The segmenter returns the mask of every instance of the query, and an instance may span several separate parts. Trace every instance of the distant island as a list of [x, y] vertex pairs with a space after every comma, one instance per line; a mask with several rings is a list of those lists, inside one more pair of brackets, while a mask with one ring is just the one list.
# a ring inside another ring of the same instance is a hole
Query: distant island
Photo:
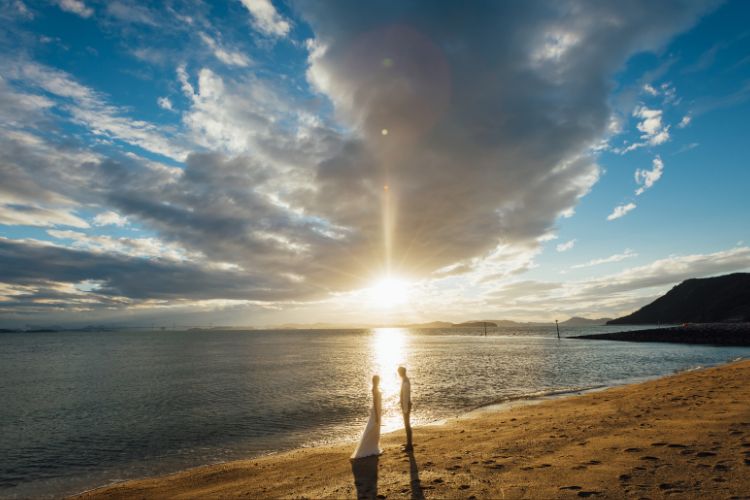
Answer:
[[631, 314], [607, 322], [608, 325], [669, 324], [698, 323], [729, 323], [750, 322], [750, 273], [735, 273], [723, 276], [699, 279], [689, 279], [672, 288], [668, 293]]
[[573, 317], [565, 321], [559, 323], [560, 326], [570, 327], [593, 326], [599, 326], [608, 324], [611, 318], [606, 318], [590, 319], [582, 317]]
[[[391, 324], [355, 324], [319, 322], [315, 323], [290, 323], [279, 325], [269, 326], [268, 329], [293, 330], [340, 329], [399, 328], [424, 329], [457, 328], [476, 328], [521, 327], [554, 326], [555, 322], [522, 322], [502, 319], [498, 320], [486, 319], [488, 320], [469, 320], [462, 322], [435, 321], [419, 323]], [[583, 317], [575, 316], [559, 323], [560, 326], [569, 327], [592, 326], [605, 325], [611, 318], [590, 319]]]

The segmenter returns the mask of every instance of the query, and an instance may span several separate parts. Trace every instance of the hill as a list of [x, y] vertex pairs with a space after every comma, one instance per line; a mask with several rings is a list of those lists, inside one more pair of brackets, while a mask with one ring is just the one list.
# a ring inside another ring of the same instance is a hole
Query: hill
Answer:
[[580, 317], [574, 316], [567, 320], [559, 323], [560, 326], [576, 327], [583, 326], [595, 326], [604, 325], [611, 321], [611, 318], [605, 318], [591, 319]]
[[458, 328], [463, 328], [467, 327], [476, 328], [490, 327], [490, 328], [499, 326], [495, 322], [483, 321], [469, 321], [461, 323], [454, 324], [451, 326]]
[[668, 293], [629, 315], [609, 321], [609, 325], [627, 324], [694, 323], [750, 322], [750, 273], [736, 273], [728, 275], [709, 278], [687, 280], [671, 289]]

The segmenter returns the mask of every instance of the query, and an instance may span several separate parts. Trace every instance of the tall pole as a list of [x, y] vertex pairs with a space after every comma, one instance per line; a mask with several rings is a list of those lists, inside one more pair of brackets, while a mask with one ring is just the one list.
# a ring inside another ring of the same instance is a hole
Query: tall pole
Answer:
[[560, 335], [558, 322], [557, 318], [555, 321], [557, 333], [557, 338], [560, 339]]

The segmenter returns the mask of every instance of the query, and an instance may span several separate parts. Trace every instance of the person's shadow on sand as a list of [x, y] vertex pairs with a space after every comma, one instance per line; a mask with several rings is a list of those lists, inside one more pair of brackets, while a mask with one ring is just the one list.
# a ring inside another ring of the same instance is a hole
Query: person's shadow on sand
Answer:
[[378, 471], [379, 458], [376, 454], [375, 456], [366, 457], [352, 460], [351, 463], [352, 471], [357, 492], [357, 498], [361, 500], [366, 499], [376, 499], [377, 495]]
[[416, 460], [413, 451], [408, 451], [409, 460], [410, 466], [410, 478], [411, 496], [412, 500], [424, 500], [424, 494], [422, 489], [421, 482], [419, 476], [419, 472]]

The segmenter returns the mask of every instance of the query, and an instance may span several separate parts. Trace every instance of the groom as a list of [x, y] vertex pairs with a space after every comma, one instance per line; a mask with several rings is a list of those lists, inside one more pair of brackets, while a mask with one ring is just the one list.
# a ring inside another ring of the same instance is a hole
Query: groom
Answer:
[[412, 408], [412, 404], [410, 394], [410, 381], [406, 374], [406, 368], [401, 365], [398, 369], [398, 373], [402, 380], [400, 395], [400, 404], [403, 415], [407, 441], [403, 451], [413, 451], [412, 436], [412, 431], [410, 423], [410, 413]]

